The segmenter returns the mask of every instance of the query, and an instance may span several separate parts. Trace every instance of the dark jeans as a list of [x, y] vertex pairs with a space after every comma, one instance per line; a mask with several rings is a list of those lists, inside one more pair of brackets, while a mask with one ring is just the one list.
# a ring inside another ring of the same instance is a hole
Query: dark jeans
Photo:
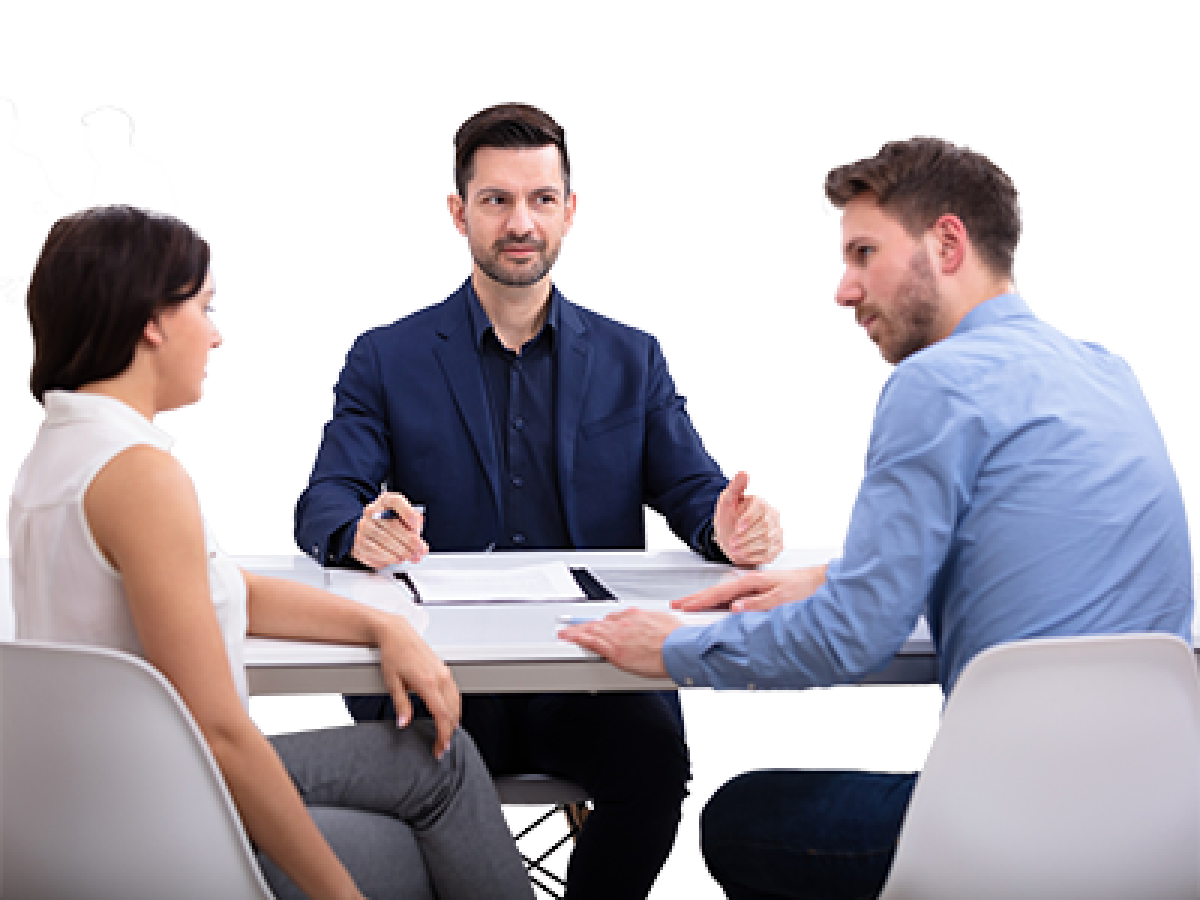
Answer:
[[708, 868], [731, 900], [766, 900], [771, 897], [798, 900], [857, 900], [876, 897], [884, 885], [917, 775], [842, 771], [762, 771], [740, 774], [717, 791], [706, 805], [701, 818], [701, 845]]
[[[577, 839], [567, 871], [568, 900], [633, 900], [646, 897], [674, 843], [690, 773], [678, 695], [673, 692], [639, 693], [464, 695], [462, 721], [493, 776], [539, 772], [574, 781], [584, 787], [593, 799], [593, 810]], [[356, 720], [395, 717], [388, 697], [347, 697], [347, 705]]]

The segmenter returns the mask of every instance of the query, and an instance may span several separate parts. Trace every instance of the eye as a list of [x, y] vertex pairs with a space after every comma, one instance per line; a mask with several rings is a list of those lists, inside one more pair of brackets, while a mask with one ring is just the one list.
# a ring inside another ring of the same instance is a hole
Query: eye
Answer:
[[866, 245], [859, 245], [854, 250], [854, 259], [858, 264], [863, 265], [867, 262], [870, 256], [875, 250], [874, 246]]

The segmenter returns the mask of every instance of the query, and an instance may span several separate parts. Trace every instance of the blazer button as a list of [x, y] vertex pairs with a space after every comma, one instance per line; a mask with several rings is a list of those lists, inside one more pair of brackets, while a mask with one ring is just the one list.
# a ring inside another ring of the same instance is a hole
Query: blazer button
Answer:
[[521, 533], [514, 534], [512, 539], [514, 543], [519, 545], [524, 543], [526, 539], [525, 535]]

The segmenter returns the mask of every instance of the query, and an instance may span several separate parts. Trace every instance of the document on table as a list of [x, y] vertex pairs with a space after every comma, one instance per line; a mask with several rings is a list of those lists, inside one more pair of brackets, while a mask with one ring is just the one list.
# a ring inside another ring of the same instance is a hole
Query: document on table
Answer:
[[588, 598], [565, 563], [544, 563], [525, 566], [488, 569], [422, 569], [418, 566], [398, 570], [392, 573], [397, 580], [407, 585], [418, 604], [449, 605], [491, 603], [584, 602]]

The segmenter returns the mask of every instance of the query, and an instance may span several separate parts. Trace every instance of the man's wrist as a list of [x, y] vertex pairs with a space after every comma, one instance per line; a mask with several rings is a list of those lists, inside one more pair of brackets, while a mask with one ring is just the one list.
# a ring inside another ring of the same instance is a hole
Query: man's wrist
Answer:
[[697, 549], [700, 554], [711, 561], [728, 564], [734, 564], [716, 539], [715, 528], [715, 519], [711, 517], [701, 525], [697, 538]]
[[691, 636], [698, 630], [698, 626], [685, 626], [676, 629], [667, 635], [660, 649], [663, 666], [669, 678], [681, 687], [705, 686], [699, 679]]

